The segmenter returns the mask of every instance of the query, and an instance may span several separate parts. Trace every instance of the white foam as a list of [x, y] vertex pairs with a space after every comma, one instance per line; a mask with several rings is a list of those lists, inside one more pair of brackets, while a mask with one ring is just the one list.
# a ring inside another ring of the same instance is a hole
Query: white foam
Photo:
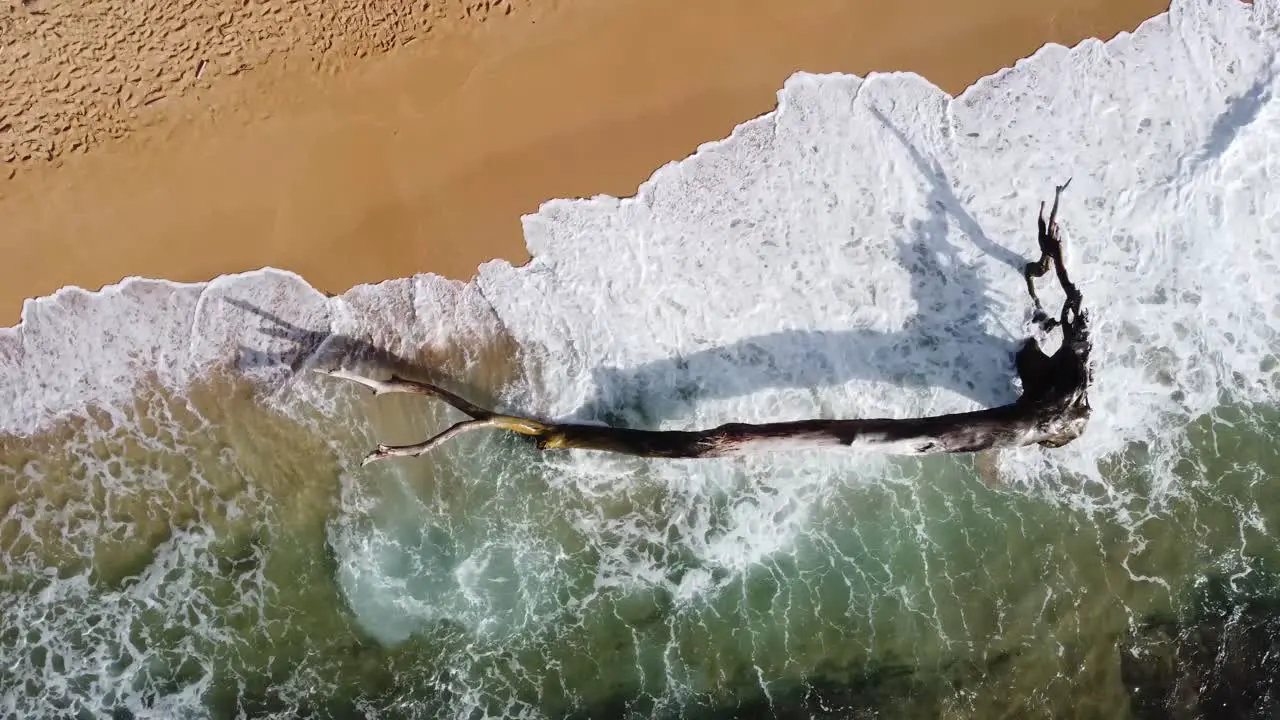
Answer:
[[[530, 410], [567, 417], [604, 393], [646, 362], [650, 381], [676, 357], [731, 347], [703, 364], [730, 377], [697, 377], [699, 367], [667, 373], [710, 392], [658, 424], [671, 427], [725, 419], [814, 414], [814, 391], [840, 415], [931, 413], [975, 405], [959, 387], [972, 378], [984, 400], [1007, 396], [1008, 358], [983, 333], [1011, 342], [1022, 336], [1027, 305], [1014, 267], [1033, 252], [1033, 215], [1055, 182], [1075, 177], [1063, 211], [1071, 259], [1098, 319], [1098, 423], [1106, 428], [1064, 454], [1108, 452], [1141, 436], [1163, 399], [1119, 403], [1113, 388], [1142, 376], [1134, 347], [1167, 348], [1183, 359], [1213, 347], [1218, 367], [1176, 389], [1201, 394], [1234, 371], [1233, 384], [1262, 381], [1254, 365], [1269, 351], [1276, 309], [1265, 289], [1275, 270], [1275, 215], [1265, 202], [1274, 166], [1275, 6], [1188, 1], [1107, 43], [1089, 40], [1070, 50], [1053, 44], [952, 99], [916, 74], [794, 75], [779, 94], [779, 108], [657, 172], [632, 199], [553, 200], [523, 221], [533, 262], [524, 268], [497, 261], [482, 265], [478, 285], [462, 285], [428, 275], [358, 288], [329, 302], [294, 274], [269, 268], [193, 285], [132, 278], [94, 293], [71, 287], [25, 304], [22, 324], [0, 336], [2, 430], [20, 434], [91, 403], [109, 405], [132, 392], [136, 377], [153, 372], [174, 388], [213, 368], [235, 365], [240, 345], [287, 354], [297, 343], [258, 334], [259, 319], [219, 300], [237, 297], [313, 331], [349, 333], [402, 352], [484, 323], [485, 300], [525, 349], [545, 356]], [[941, 383], [904, 389], [896, 376], [915, 372]], [[945, 334], [938, 351], [920, 347]], [[1201, 413], [1203, 401], [1182, 409]]]
[[[418, 361], [461, 349], [445, 371], [469, 383], [484, 366], [481, 348], [503, 335], [515, 339], [521, 371], [511, 386], [489, 388], [522, 411], [559, 418], [614, 419], [666, 428], [705, 427], [723, 422], [943, 413], [1013, 400], [1011, 349], [1028, 331], [1029, 308], [1020, 267], [1035, 251], [1035, 214], [1056, 183], [1073, 178], [1061, 212], [1071, 270], [1079, 280], [1095, 324], [1094, 417], [1085, 437], [1065, 448], [1004, 453], [1005, 474], [1027, 484], [1069, 473], [1110, 490], [1098, 462], [1135, 444], [1147, 445], [1152, 496], [1177, 491], [1171, 468], [1185, 445], [1182, 426], [1225, 402], [1275, 403], [1280, 393], [1276, 364], [1280, 313], [1280, 222], [1273, 190], [1280, 174], [1277, 48], [1280, 42], [1280, 2], [1175, 1], [1170, 12], [1108, 42], [1087, 41], [1072, 49], [1051, 45], [953, 99], [915, 74], [794, 75], [778, 94], [778, 108], [655, 173], [632, 199], [553, 200], [523, 220], [532, 263], [489, 262], [471, 285], [426, 275], [356, 288], [328, 299], [290, 272], [268, 269], [191, 285], [133, 278], [95, 293], [70, 288], [25, 305], [21, 326], [0, 332], [0, 432], [25, 435], [87, 408], [123, 406], [148, 376], [178, 391], [210, 371], [242, 372], [272, 391], [281, 407], [329, 407], [333, 384], [294, 380], [293, 368], [312, 355], [370, 345]], [[466, 453], [451, 446], [437, 460], [493, 483], [539, 481], [587, 500], [656, 491], [663, 513], [609, 513], [587, 501], [565, 512], [598, 557], [598, 586], [667, 585], [679, 602], [691, 600], [803, 538], [815, 504], [832, 486], [884, 477], [885, 459], [801, 454], [709, 462], [651, 462], [580, 452], [529, 460], [528, 453]], [[529, 590], [487, 587], [503, 562], [549, 575], [554, 542], [533, 559], [479, 534], [463, 543], [457, 567], [436, 572], [439, 585], [379, 598], [397, 579], [383, 567], [351, 564], [380, 553], [397, 563], [429, 551], [389, 531], [351, 521], [377, 505], [360, 496], [373, 486], [353, 454], [343, 478], [346, 521], [332, 533], [352, 602], [384, 616], [399, 603], [415, 621], [380, 628], [385, 637], [401, 638], [421, 621], [446, 615], [533, 614]], [[668, 577], [669, 564], [630, 552], [648, 541], [689, 558], [681, 577]], [[466, 513], [516, 512], [496, 502]]]
[[0, 403], [0, 432], [28, 435], [61, 418], [98, 406], [108, 411], [129, 401], [142, 381], [150, 375], [168, 387], [179, 390], [201, 376], [238, 366], [240, 343], [251, 343], [264, 354], [287, 354], [295, 345], [290, 340], [257, 335], [258, 318], [220, 301], [233, 297], [299, 322], [308, 322], [311, 314], [324, 313], [324, 296], [295, 274], [269, 269], [221, 277], [207, 283], [186, 284], [132, 277], [94, 293], [69, 286], [50, 296], [26, 301], [19, 326], [0, 331]]
[[954, 98], [909, 72], [858, 76], [795, 74], [778, 94], [779, 108], [655, 173], [633, 199], [554, 200], [523, 220], [533, 262], [521, 268], [497, 260], [483, 265], [476, 285], [426, 275], [357, 288], [328, 300], [292, 273], [267, 268], [194, 285], [132, 278], [96, 293], [70, 288], [26, 304], [21, 325], [0, 334], [0, 430], [24, 435], [61, 416], [124, 403], [147, 374], [176, 389], [215, 369], [237, 368], [283, 383], [279, 364], [245, 362], [245, 347], [265, 358], [296, 360], [314, 347], [297, 337], [263, 335], [263, 320], [223, 300], [239, 299], [318, 336], [339, 332], [409, 357], [428, 344], [466, 347], [505, 330], [523, 347], [530, 386], [510, 389], [532, 413], [597, 420], [610, 412], [665, 428], [815, 416], [921, 415], [1012, 400], [1010, 347], [1026, 333], [1027, 304], [1017, 266], [1034, 253], [1034, 214], [1055, 183], [1074, 178], [1062, 209], [1070, 263], [1085, 292], [1096, 323], [1096, 414], [1086, 439], [1060, 451], [1032, 449], [1006, 455], [1005, 470], [1026, 479], [1056, 467], [1094, 476], [1096, 461], [1137, 441], [1156, 444], [1171, 458], [1178, 440], [1167, 428], [1227, 400], [1274, 400], [1276, 335], [1277, 219], [1268, 179], [1276, 177], [1276, 6], [1184, 1], [1131, 33], [1069, 49], [1052, 44]]
[[216, 372], [236, 372], [259, 382], [266, 389], [298, 391], [294, 396], [318, 403], [326, 397], [311, 385], [291, 383], [306, 362], [335, 354], [346, 360], [368, 357], [370, 347], [413, 361], [434, 350], [461, 348], [462, 363], [457, 372], [478, 361], [486, 341], [501, 331], [477, 287], [429, 275], [358, 286], [339, 297], [327, 298], [295, 273], [266, 267], [197, 284], [131, 277], [95, 292], [68, 286], [49, 296], [26, 301], [19, 326], [0, 330], [0, 432], [22, 435], [34, 433], [63, 418], [94, 407], [110, 411], [129, 402], [145, 379], [153, 379], [176, 392]]
[[[555, 416], [570, 416], [604, 392], [623, 399], [627, 381], [660, 393], [695, 387], [710, 397], [666, 404], [665, 428], [814, 415], [820, 410], [844, 417], [937, 413], [972, 408], [975, 397], [1009, 399], [1007, 346], [1027, 333], [1028, 304], [1018, 266], [1035, 253], [1034, 215], [1055, 184], [1073, 177], [1062, 211], [1070, 266], [1081, 282], [1096, 324], [1096, 417], [1085, 439], [1061, 451], [1026, 450], [1007, 457], [1006, 469], [1026, 479], [1057, 466], [1098, 479], [1096, 461], [1135, 442], [1176, 445], [1174, 423], [1208, 411], [1224, 399], [1274, 401], [1276, 380], [1261, 373], [1260, 362], [1277, 345], [1274, 288], [1278, 273], [1274, 203], [1267, 203], [1276, 161], [1274, 4], [1179, 2], [1135, 33], [1070, 49], [1051, 45], [953, 99], [917, 75], [898, 73], [859, 77], [799, 73], [786, 82], [776, 111], [741, 125], [728, 140], [703, 145], [693, 157], [664, 167], [630, 199], [553, 200], [524, 222], [533, 261], [527, 269], [496, 262], [482, 266], [479, 282], [503, 322], [525, 348], [539, 348], [548, 356], [533, 410]], [[903, 375], [930, 378], [923, 384], [902, 383]], [[961, 391], [966, 378], [979, 384], [975, 394]], [[898, 250], [922, 242], [925, 253]], [[788, 382], [794, 374], [815, 382]]]

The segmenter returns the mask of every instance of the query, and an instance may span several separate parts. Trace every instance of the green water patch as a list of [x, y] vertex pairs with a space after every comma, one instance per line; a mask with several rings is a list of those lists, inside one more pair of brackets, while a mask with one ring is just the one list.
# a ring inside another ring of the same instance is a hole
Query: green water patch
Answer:
[[1131, 712], [1137, 718], [1190, 717], [1257, 718], [1275, 717], [1280, 711], [1280, 576], [1273, 570], [1255, 572], [1247, 582], [1218, 575], [1207, 576], [1187, 590], [1184, 605], [1180, 613], [1147, 618], [1125, 638], [1120, 655], [1122, 676], [1131, 693]]
[[[988, 488], [965, 458], [904, 459], [830, 483], [806, 482], [803, 462], [785, 478], [761, 478], [749, 463], [706, 466], [718, 482], [683, 481], [659, 463], [620, 461], [615, 480], [596, 482], [565, 457], [540, 455], [518, 439], [499, 434], [470, 435], [437, 457], [345, 472], [338, 454], [359, 458], [369, 441], [343, 417], [290, 418], [212, 386], [180, 432], [169, 421], [126, 433], [135, 448], [74, 471], [81, 447], [122, 442], [110, 421], [7, 447], [4, 466], [17, 491], [0, 526], [7, 572], [0, 580], [0, 656], [13, 671], [0, 682], [0, 693], [24, 706], [123, 717], [135, 714], [206, 717], [940, 717], [1172, 717], [1228, 705], [1250, 718], [1266, 714], [1279, 594], [1280, 559], [1269, 536], [1280, 507], [1272, 479], [1280, 463], [1272, 433], [1280, 421], [1275, 408], [1230, 406], [1182, 427], [1189, 439], [1174, 478], [1155, 477], [1131, 457], [1115, 464], [1103, 507], [1092, 487]], [[449, 419], [394, 402], [379, 406], [374, 422], [405, 435], [431, 431]], [[111, 551], [90, 530], [129, 531]], [[789, 532], [784, 542], [757, 546], [756, 532]], [[173, 454], [185, 458], [186, 476], [174, 475]]]

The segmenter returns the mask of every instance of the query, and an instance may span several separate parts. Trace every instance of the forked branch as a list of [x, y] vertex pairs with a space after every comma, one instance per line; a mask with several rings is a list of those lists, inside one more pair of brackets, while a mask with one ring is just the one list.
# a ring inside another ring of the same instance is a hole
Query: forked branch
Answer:
[[[606, 426], [551, 422], [520, 416], [496, 414], [435, 385], [396, 377], [381, 382], [343, 370], [317, 371], [366, 386], [376, 394], [409, 393], [438, 397], [470, 418], [421, 443], [403, 446], [380, 445], [363, 460], [367, 463], [388, 457], [417, 457], [464, 433], [487, 428], [507, 430], [534, 439], [538, 449], [585, 449], [656, 458], [708, 458], [763, 452], [823, 448], [860, 448], [905, 455], [969, 452], [1037, 444], [1057, 448], [1081, 436], [1091, 412], [1087, 396], [1090, 380], [1089, 357], [1091, 350], [1087, 314], [1082, 308], [1082, 297], [1063, 264], [1057, 217], [1059, 199], [1069, 182], [1057, 187], [1049, 220], [1045, 221], [1042, 204], [1038, 222], [1040, 259], [1027, 265], [1024, 273], [1037, 320], [1046, 331], [1059, 327], [1064, 335], [1060, 348], [1052, 355], [1045, 355], [1034, 338], [1026, 339], [1014, 358], [1023, 391], [1014, 403], [988, 409], [921, 418], [821, 419], [759, 424], [733, 423], [698, 431], [655, 431]], [[1067, 297], [1058, 318], [1051, 319], [1043, 312], [1033, 280], [1046, 274], [1052, 265]]]
[[1041, 202], [1038, 220], [1038, 246], [1041, 254], [1038, 260], [1027, 264], [1024, 270], [1028, 291], [1032, 299], [1037, 320], [1047, 318], [1035, 290], [1034, 280], [1044, 276], [1052, 265], [1056, 270], [1057, 277], [1070, 302], [1079, 303], [1081, 299], [1079, 292], [1068, 276], [1063, 259], [1057, 217], [1061, 195], [1070, 184], [1071, 178], [1056, 188], [1052, 206], [1047, 223], [1044, 214], [1044, 203]]
[[475, 405], [455, 394], [429, 383], [408, 380], [395, 376], [387, 380], [377, 380], [343, 370], [317, 370], [317, 372], [357, 383], [371, 389], [375, 396], [393, 393], [405, 393], [435, 396], [473, 419], [454, 424], [444, 431], [420, 443], [398, 446], [381, 444], [363, 460], [363, 465], [378, 459], [393, 457], [416, 457], [426, 453], [442, 443], [467, 432], [488, 428], [499, 428], [525, 435], [537, 436], [546, 431], [546, 425], [523, 417], [500, 415]]

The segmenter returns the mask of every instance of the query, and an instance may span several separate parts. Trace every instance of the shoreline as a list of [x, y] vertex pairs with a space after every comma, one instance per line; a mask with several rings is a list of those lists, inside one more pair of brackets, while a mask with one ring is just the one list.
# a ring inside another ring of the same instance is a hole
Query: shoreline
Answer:
[[[173, 117], [121, 140], [0, 184], [0, 214], [10, 220], [8, 271], [0, 271], [13, 323], [27, 299], [50, 296], [59, 288], [103, 289], [132, 277], [190, 283], [271, 267], [295, 273], [322, 292], [341, 293], [352, 287], [428, 272], [465, 282], [488, 260], [529, 261], [520, 219], [554, 198], [628, 197], [657, 170], [776, 107], [777, 91], [791, 74], [913, 72], [953, 97], [1054, 42], [1071, 47], [1088, 38], [1109, 39], [1166, 10], [1168, 5], [1137, 0], [1110, 7], [1094, 2], [1064, 2], [1032, 12], [1006, 0], [985, 0], [961, 12], [940, 4], [924, 23], [908, 12], [817, 2], [789, 12], [758, 2], [727, 15], [716, 2], [682, 13], [675, 0], [621, 1], [590, 7], [569, 3], [551, 12], [519, 14], [480, 34], [439, 37], [367, 59], [328, 77], [255, 70], [208, 94], [215, 108], [240, 102], [225, 118], [193, 120], [175, 103]], [[665, 53], [648, 46], [657, 35], [672, 44]]]

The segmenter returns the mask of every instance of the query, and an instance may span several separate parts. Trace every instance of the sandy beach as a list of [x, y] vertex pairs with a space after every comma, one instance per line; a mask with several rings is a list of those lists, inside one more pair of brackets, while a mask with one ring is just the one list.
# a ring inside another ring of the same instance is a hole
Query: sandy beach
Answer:
[[[612, 718], [843, 717], [933, 718], [1259, 716], [1280, 703], [1280, 493], [1263, 480], [1280, 474], [1280, 308], [1269, 289], [1279, 285], [1280, 0], [1072, 0], [875, 3], [864, 0], [8, 0], [0, 19], [0, 327], [0, 365], [0, 717]], [[1058, 262], [1028, 285], [1025, 266], [1040, 247]], [[380, 382], [391, 375], [438, 383], [438, 390]], [[1036, 242], [1037, 212], [1059, 229]]]
[[953, 94], [1050, 42], [1072, 45], [1086, 37], [1108, 38], [1167, 8], [1155, 0], [1050, 0], [1033, 6], [1013, 0], [978, 0], [962, 4], [928, 0], [907, 5], [831, 0], [790, 3], [749, 0], [588, 0], [376, 3], [347, 0], [295, 3], [185, 4], [16, 0], [0, 14], [0, 244], [0, 309], [4, 325], [18, 321], [22, 301], [72, 284], [95, 289], [133, 275], [191, 281], [267, 266], [291, 269], [326, 291], [427, 271], [465, 280], [486, 259], [527, 260], [519, 218], [555, 196], [630, 195], [654, 170], [774, 106], [776, 92], [791, 72], [914, 70]]

